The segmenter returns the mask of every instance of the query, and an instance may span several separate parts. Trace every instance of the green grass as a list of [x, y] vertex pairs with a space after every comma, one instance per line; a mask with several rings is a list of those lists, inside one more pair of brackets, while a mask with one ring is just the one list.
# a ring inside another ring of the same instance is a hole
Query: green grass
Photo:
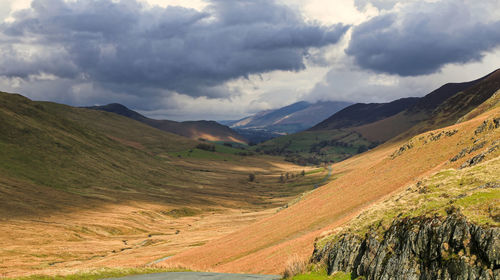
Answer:
[[54, 103], [40, 102], [33, 102], [21, 96], [0, 93], [0, 165], [0, 174], [29, 181], [38, 184], [65, 190], [74, 189], [83, 189], [95, 186], [106, 186], [119, 189], [130, 188], [143, 188], [168, 181], [172, 183], [175, 172], [166, 165], [166, 158], [158, 156], [162, 153], [173, 152], [195, 146], [196, 142], [163, 132], [123, 117], [112, 114], [71, 107]]
[[280, 137], [264, 142], [253, 148], [257, 151], [275, 155], [286, 155], [287, 159], [301, 164], [305, 162], [312, 164], [316, 164], [322, 162], [338, 162], [356, 154], [373, 144], [356, 133], [344, 130], [331, 130], [329, 131], [317, 131], [311, 132], [307, 131]]
[[96, 280], [106, 278], [111, 278], [127, 276], [136, 275], [155, 273], [166, 272], [176, 272], [191, 271], [187, 269], [167, 269], [145, 268], [125, 268], [121, 269], [117, 268], [105, 268], [96, 270], [68, 275], [47, 276], [45, 275], [35, 275], [26, 277], [10, 278], [6, 279], [19, 280]]
[[315, 169], [305, 172], [305, 175], [310, 175], [323, 172], [326, 169], [322, 167], [320, 168]]
[[[246, 156], [253, 152], [242, 149], [231, 147], [225, 146], [225, 145], [213, 142], [215, 146], [215, 151], [209, 151], [197, 148], [192, 148], [170, 153], [171, 156], [181, 158], [202, 159], [207, 160], [230, 161], [239, 160], [242, 156]], [[224, 141], [220, 143], [225, 143]]]
[[[219, 151], [213, 152], [199, 149], [195, 148], [196, 149], [191, 149], [179, 152], [171, 153], [172, 157], [185, 158], [199, 159], [212, 160], [234, 160], [235, 158], [230, 154], [226, 154], [218, 152]], [[216, 149], [219, 148], [218, 146]]]
[[239, 150], [241, 149], [245, 149], [249, 147], [247, 144], [237, 142], [221, 141], [208, 141], [211, 143], [218, 144], [216, 145], [226, 146], [223, 144], [231, 144], [232, 148], [235, 148]]

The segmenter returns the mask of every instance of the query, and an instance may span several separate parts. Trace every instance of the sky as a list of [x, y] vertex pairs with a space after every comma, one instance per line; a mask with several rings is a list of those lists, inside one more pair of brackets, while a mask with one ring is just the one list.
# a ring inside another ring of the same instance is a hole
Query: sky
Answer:
[[85, 106], [121, 103], [152, 118], [179, 120], [225, 120], [238, 119], [262, 110], [277, 108], [302, 100], [313, 102], [324, 100], [359, 102], [384, 102], [408, 96], [422, 96], [448, 82], [461, 82], [476, 79], [500, 68], [500, 0], [199, 0], [0, 0], [0, 90], [22, 94], [34, 100], [47, 100], [75, 106]]

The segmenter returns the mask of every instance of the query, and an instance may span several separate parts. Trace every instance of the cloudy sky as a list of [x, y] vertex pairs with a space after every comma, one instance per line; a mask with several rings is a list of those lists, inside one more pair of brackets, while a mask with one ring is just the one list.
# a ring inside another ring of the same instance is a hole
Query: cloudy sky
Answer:
[[500, 67], [500, 0], [290, 0], [0, 0], [0, 90], [20, 93], [36, 100], [48, 100], [78, 106], [94, 105], [118, 102], [152, 117], [179, 120], [216, 119], [236, 119], [261, 110], [279, 107], [301, 100], [311, 101], [326, 100], [361, 102], [382, 102], [408, 96], [421, 96], [447, 82], [459, 82], [475, 79]]

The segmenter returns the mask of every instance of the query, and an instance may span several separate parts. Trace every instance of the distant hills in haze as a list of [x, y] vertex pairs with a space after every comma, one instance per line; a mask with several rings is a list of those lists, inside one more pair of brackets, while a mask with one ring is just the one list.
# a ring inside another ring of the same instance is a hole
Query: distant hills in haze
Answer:
[[246, 139], [228, 127], [220, 124], [214, 121], [190, 121], [180, 122], [168, 120], [157, 120], [146, 117], [130, 109], [123, 105], [114, 103], [108, 105], [87, 107], [87, 108], [109, 112], [121, 115], [138, 121], [161, 130], [172, 133], [192, 139], [204, 139], [210, 141], [223, 141], [228, 142], [247, 143]]
[[251, 141], [256, 142], [261, 142], [279, 136], [299, 132], [310, 128], [342, 109], [352, 104], [348, 102], [330, 101], [319, 101], [315, 103], [300, 101], [284, 107], [272, 110], [266, 110], [239, 120], [227, 121], [220, 121], [221, 124], [227, 125]]

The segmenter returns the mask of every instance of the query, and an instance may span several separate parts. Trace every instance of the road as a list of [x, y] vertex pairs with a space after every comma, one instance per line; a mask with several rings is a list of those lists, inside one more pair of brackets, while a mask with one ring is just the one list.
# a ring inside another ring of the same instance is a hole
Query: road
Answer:
[[117, 280], [277, 280], [282, 278], [278, 275], [261, 275], [239, 274], [212, 273], [204, 272], [168, 272], [166, 273], [158, 273], [139, 275], [129, 276], [117, 278], [107, 278], [108, 280], [112, 279]]

